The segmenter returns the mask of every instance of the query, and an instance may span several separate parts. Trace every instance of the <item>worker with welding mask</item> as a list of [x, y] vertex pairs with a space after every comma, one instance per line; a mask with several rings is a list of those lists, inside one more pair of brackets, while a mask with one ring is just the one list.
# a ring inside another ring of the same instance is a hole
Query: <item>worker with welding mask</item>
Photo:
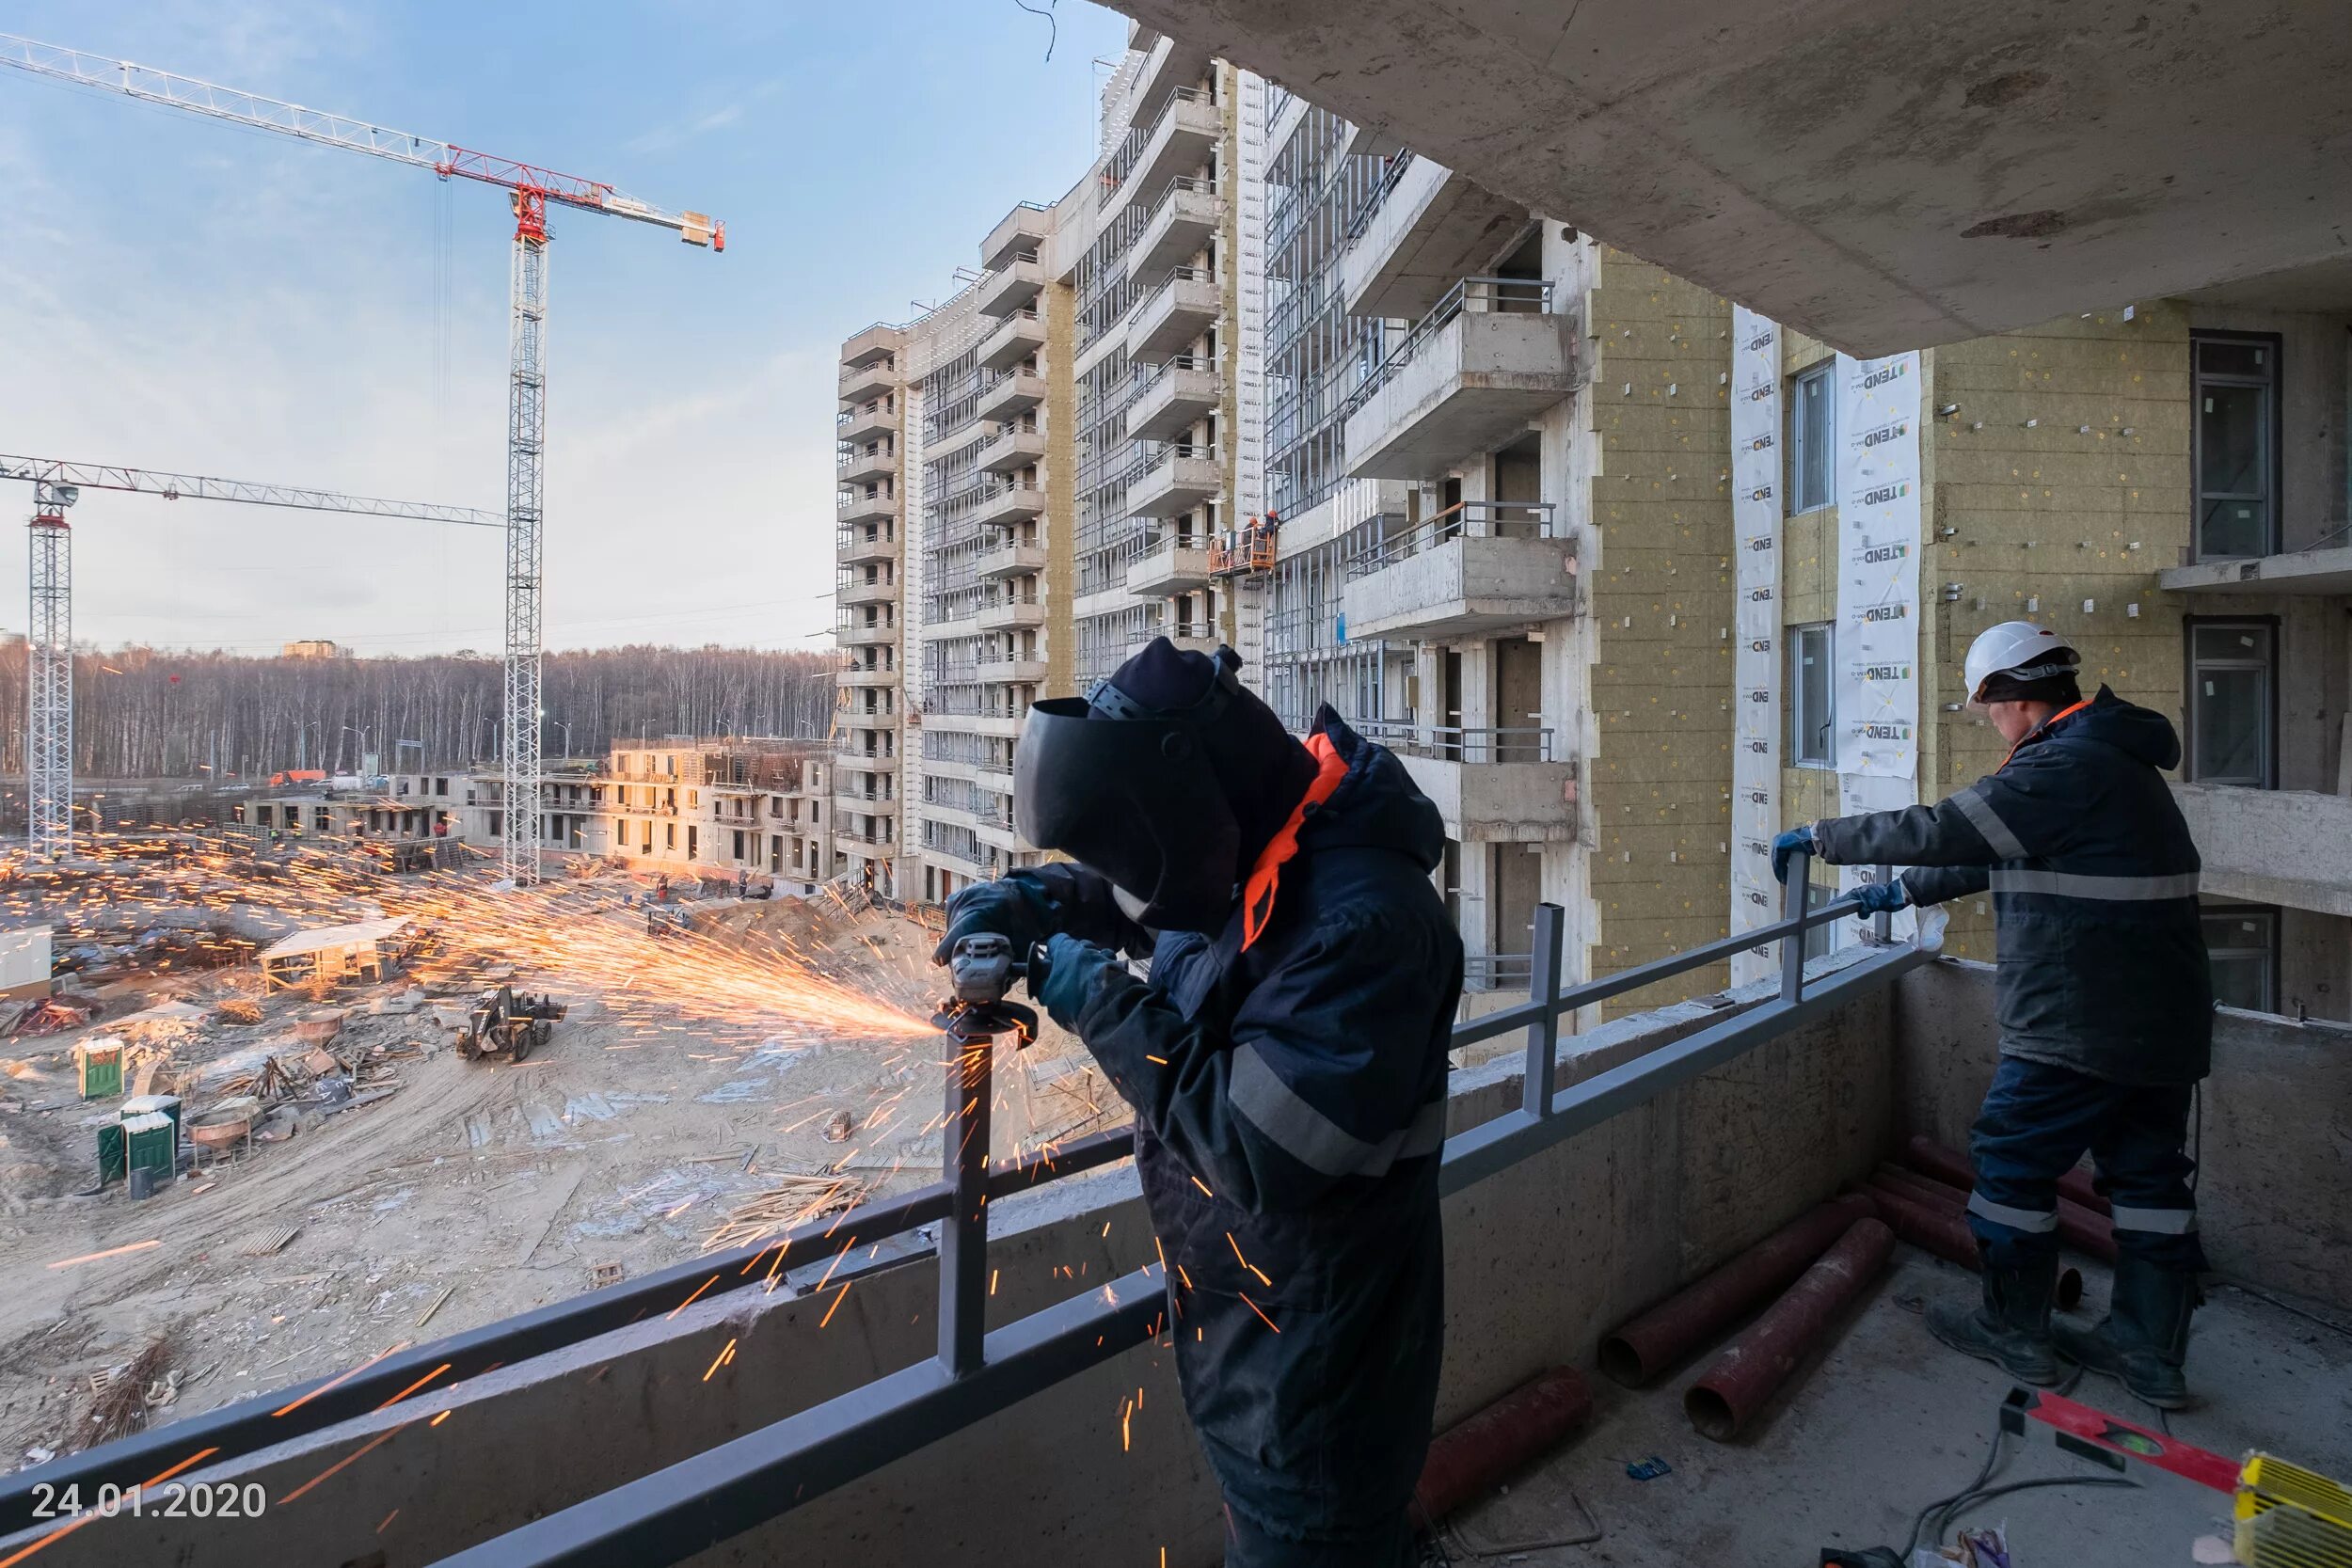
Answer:
[[1411, 1498], [1429, 1444], [1443, 1332], [1438, 1193], [1450, 1035], [1463, 975], [1463, 947], [1431, 879], [1445, 845], [1440, 816], [1393, 755], [1321, 709], [1303, 745], [1239, 679], [1237, 655], [1185, 652], [1158, 637], [1086, 697], [1034, 705], [1015, 753], [1014, 820], [1026, 842], [1073, 858], [966, 887], [951, 899], [938, 962], [967, 934], [998, 933], [1028, 958], [1027, 988], [1055, 1022], [1079, 1037], [1135, 1112], [1137, 1166], [1167, 1277], [1181, 1393], [1224, 1495], [1230, 1568], [1397, 1568], [1413, 1560]]
[[[1995, 909], [2000, 1063], [1971, 1134], [1975, 1183], [1967, 1209], [1981, 1258], [1981, 1305], [1931, 1307], [1927, 1323], [1942, 1341], [2034, 1384], [2058, 1382], [2063, 1358], [2122, 1380], [2134, 1395], [2166, 1410], [2186, 1403], [2184, 1359], [2202, 1259], [2185, 1146], [2193, 1086], [2209, 1072], [2213, 996], [2199, 910], [2200, 856], [2161, 771], [2177, 766], [2182, 751], [2170, 721], [2102, 688], [2091, 699], [2080, 695], [2077, 655], [2053, 630], [2021, 620], [1994, 626], [1976, 639], [1965, 658], [1967, 691], [2010, 748], [1999, 768], [1934, 804], [1828, 820], [1781, 834], [1772, 845], [1776, 876], [1800, 847], [1835, 865], [1888, 863], [1910, 867], [1890, 882], [1862, 889], [1866, 913], [1991, 893]], [[2057, 1182], [2089, 1150], [2098, 1190], [2111, 1200], [2118, 1256], [2107, 1318], [2090, 1332], [2051, 1323], [2058, 1267]]]

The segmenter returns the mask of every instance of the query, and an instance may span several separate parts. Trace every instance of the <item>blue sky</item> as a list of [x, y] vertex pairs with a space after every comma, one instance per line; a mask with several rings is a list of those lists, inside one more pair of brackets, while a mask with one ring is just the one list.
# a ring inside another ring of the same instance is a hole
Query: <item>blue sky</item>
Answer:
[[[1015, 200], [1057, 198], [1092, 157], [1097, 64], [1123, 47], [1124, 19], [1080, 0], [1061, 0], [1051, 63], [1047, 23], [1006, 0], [865, 0], [859, 4], [365, 4], [247, 0], [95, 5], [39, 0], [0, 11], [0, 30], [153, 66], [605, 181], [642, 199], [724, 218], [729, 249], [717, 257], [643, 226], [583, 215], [556, 219], [550, 283], [548, 641], [557, 648], [639, 640], [822, 648], [831, 626], [834, 351], [850, 330], [943, 298], [988, 229]], [[500, 191], [0, 70], [0, 185], [12, 195], [0, 232], [0, 452], [120, 463], [496, 509], [503, 504], [508, 215]], [[90, 492], [75, 512], [78, 639], [270, 650], [291, 637], [330, 637], [377, 654], [500, 645], [496, 532]], [[0, 627], [24, 626], [24, 550], [0, 548]], [[1033, 103], [1028, 135], [987, 135], [989, 100]], [[27, 515], [28, 488], [6, 486], [7, 515]]]

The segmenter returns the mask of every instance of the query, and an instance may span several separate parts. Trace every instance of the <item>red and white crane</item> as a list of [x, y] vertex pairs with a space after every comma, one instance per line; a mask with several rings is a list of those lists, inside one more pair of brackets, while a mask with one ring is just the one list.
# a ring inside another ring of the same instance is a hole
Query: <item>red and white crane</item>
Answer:
[[238, 124], [428, 169], [443, 179], [462, 178], [506, 189], [516, 219], [512, 259], [505, 585], [504, 780], [503, 871], [519, 887], [539, 880], [543, 531], [548, 206], [625, 218], [673, 230], [686, 243], [724, 250], [724, 226], [703, 214], [668, 211], [620, 194], [612, 185], [124, 61], [0, 33], [0, 66]]
[[29, 608], [26, 752], [29, 850], [36, 859], [61, 860], [72, 855], [72, 535], [64, 515], [86, 488], [151, 494], [169, 501], [186, 498], [494, 528], [505, 526], [499, 515], [469, 508], [351, 496], [313, 489], [43, 458], [0, 455], [0, 479], [32, 483], [36, 503], [29, 528]]

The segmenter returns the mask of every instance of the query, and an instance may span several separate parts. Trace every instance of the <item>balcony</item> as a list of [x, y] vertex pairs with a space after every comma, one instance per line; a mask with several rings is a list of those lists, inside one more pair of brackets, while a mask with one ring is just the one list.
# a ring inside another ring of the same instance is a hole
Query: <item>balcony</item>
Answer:
[[[895, 561], [898, 553], [894, 523], [885, 522], [882, 524], [861, 524], [850, 529], [848, 540], [837, 545], [836, 559], [840, 563], [849, 564]], [[873, 528], [873, 537], [867, 537], [868, 527]]]
[[837, 587], [834, 600], [837, 606], [844, 608], [890, 602], [898, 596], [898, 585], [894, 579], [885, 577], [874, 581], [858, 581]]
[[1474, 635], [1571, 615], [1576, 608], [1573, 559], [1553, 533], [1551, 507], [1536, 503], [1464, 502], [1401, 534], [1383, 539], [1350, 560], [1343, 599], [1348, 639], [1396, 638], [1437, 640]]
[[1042, 490], [1033, 486], [1000, 484], [993, 486], [973, 515], [975, 526], [1009, 529], [1012, 525], [1037, 517], [1043, 513], [1045, 501]]
[[982, 553], [976, 563], [976, 575], [984, 581], [1034, 574], [1042, 571], [1046, 563], [1046, 549], [1041, 544], [1003, 544]]
[[1199, 653], [1206, 657], [1214, 657], [1224, 641], [1212, 626], [1178, 623], [1161, 628], [1159, 635], [1165, 635], [1178, 652]]
[[1207, 546], [1171, 539], [1130, 562], [1124, 577], [1128, 593], [1141, 597], [1164, 597], [1206, 587], [1210, 580]]
[[835, 678], [837, 686], [853, 689], [889, 689], [899, 685], [899, 673], [894, 668], [866, 668], [862, 666], [850, 666], [837, 671]]
[[2352, 916], [2352, 797], [2309, 791], [2184, 784], [2171, 786], [2203, 862], [2201, 892], [2227, 897], [2342, 916]]
[[1160, 446], [1145, 461], [1141, 470], [1130, 480], [1125, 503], [1131, 515], [1163, 519], [1179, 515], [1219, 495], [1224, 485], [1223, 465], [1204, 447], [1172, 444]]
[[836, 522], [851, 526], [894, 519], [898, 514], [898, 503], [894, 485], [886, 483], [876, 487], [872, 494], [858, 491], [837, 499]]
[[1042, 626], [1045, 618], [1045, 608], [1035, 596], [1001, 598], [982, 606], [977, 614], [978, 629], [984, 632], [1002, 632], [1035, 628]]
[[1552, 314], [1548, 282], [1473, 277], [1458, 283], [1376, 371], [1344, 431], [1350, 472], [1358, 478], [1437, 479], [1459, 466], [1465, 456], [1505, 445], [1575, 388], [1575, 365], [1572, 318]]
[[839, 356], [839, 362], [845, 366], [864, 365], [893, 357], [904, 342], [904, 328], [878, 322], [864, 328], [844, 341]]
[[900, 416], [893, 399], [884, 398], [865, 403], [844, 413], [837, 420], [837, 436], [855, 445], [884, 437], [894, 437], [898, 434]]
[[981, 682], [994, 684], [1040, 684], [1047, 678], [1047, 661], [1034, 658], [984, 658], [975, 666], [975, 678]]
[[1184, 435], [1200, 420], [1217, 409], [1222, 400], [1221, 361], [1180, 355], [1167, 360], [1144, 384], [1130, 403], [1127, 413], [1127, 435], [1134, 439], [1167, 441]]
[[854, 447], [836, 463], [836, 478], [839, 483], [861, 487], [869, 483], [894, 482], [900, 469], [900, 459], [894, 441], [883, 439]]
[[1161, 33], [1152, 43], [1136, 73], [1133, 89], [1132, 123], [1139, 126], [1152, 124], [1164, 111], [1166, 105], [1178, 92], [1190, 92], [1209, 73], [1213, 56], [1207, 49]]
[[1002, 318], [1020, 309], [1030, 308], [1046, 281], [1043, 265], [1033, 251], [1025, 255], [1017, 254], [999, 270], [989, 273], [978, 285], [974, 304], [981, 314], [993, 318]]
[[1104, 203], [1104, 223], [1109, 223], [1132, 202], [1156, 202], [1172, 179], [1202, 169], [1216, 156], [1216, 144], [1226, 132], [1226, 115], [1201, 92], [1183, 86], [1161, 111], [1119, 187]]
[[2224, 594], [2275, 595], [2352, 595], [2352, 544], [2266, 556], [2197, 562], [2163, 569], [2158, 577], [2165, 590], [2201, 595]]
[[[896, 733], [900, 723], [896, 708], [868, 710], [855, 707], [836, 711], [836, 727], [855, 732], [872, 732], [878, 735]], [[865, 749], [862, 743], [859, 749], [862, 753]]]
[[1418, 788], [1438, 807], [1450, 837], [1464, 843], [1573, 842], [1577, 839], [1576, 763], [1556, 753], [1553, 731], [1544, 727], [1470, 728], [1372, 723], [1365, 732], [1396, 753]]
[[1046, 392], [1044, 378], [1035, 372], [1014, 371], [998, 374], [988, 381], [979, 394], [976, 407], [977, 418], [986, 421], [1005, 422], [1043, 402]]
[[1341, 283], [1350, 315], [1412, 320], [1431, 310], [1459, 278], [1486, 272], [1514, 246], [1528, 223], [1527, 209], [1485, 191], [1471, 182], [1423, 157], [1405, 163], [1391, 189], [1352, 241], [1341, 263]]
[[1044, 346], [1046, 341], [1044, 324], [1034, 310], [1019, 310], [1009, 316], [982, 340], [978, 355], [979, 362], [988, 371], [1002, 372], [1037, 355]]
[[1009, 426], [988, 438], [981, 446], [978, 456], [978, 467], [991, 472], [1004, 474], [1041, 464], [1046, 452], [1046, 438], [1041, 431]]
[[[754, 1240], [354, 1366], [329, 1388], [235, 1402], [7, 1478], [19, 1519], [38, 1492], [134, 1485], [189, 1454], [187, 1419], [203, 1418], [200, 1478], [251, 1482], [276, 1501], [324, 1477], [319, 1507], [277, 1506], [227, 1525], [156, 1510], [93, 1518], [72, 1538], [71, 1562], [356, 1562], [373, 1558], [396, 1510], [400, 1561], [578, 1561], [619, 1536], [635, 1564], [682, 1560], [720, 1547], [732, 1560], [1061, 1562], [1079, 1529], [1093, 1561], [1216, 1561], [1222, 1523], [1163, 1353], [1168, 1289], [1119, 1131], [1060, 1144], [1050, 1162], [1021, 1152], [1045, 1132], [983, 1052], [955, 1098], [1011, 1124], [995, 1148], [953, 1113], [932, 1145], [941, 1178]], [[1869, 1251], [1832, 1331], [1808, 1343], [1766, 1408], [1764, 1440], [1709, 1445], [1692, 1436], [1683, 1396], [1743, 1319], [1699, 1338], [1646, 1393], [1607, 1392], [1591, 1427], [1550, 1443], [1460, 1522], [1475, 1539], [1514, 1539], [1579, 1515], [1568, 1496], [1626, 1497], [1628, 1455], [1672, 1452], [1680, 1490], [1604, 1513], [1612, 1560], [1642, 1566], [1692, 1563], [1692, 1542], [1738, 1542], [1737, 1563], [1809, 1561], [1836, 1519], [1876, 1540], [1966, 1481], [1994, 1428], [2015, 1418], [2008, 1476], [2126, 1474], [2148, 1482], [2125, 1504], [2099, 1506], [2069, 1487], [2012, 1493], [1991, 1513], [2047, 1563], [2170, 1563], [2230, 1506], [2229, 1494], [2138, 1469], [2150, 1439], [2077, 1438], [2070, 1460], [2030, 1406], [2002, 1403], [2008, 1379], [1932, 1345], [1915, 1306], [1975, 1292], [1959, 1197], [1872, 1180], [1883, 1161], [1919, 1162], [1963, 1138], [1997, 1062], [1994, 971], [1910, 945], [1851, 945], [1765, 984], [1723, 989], [1731, 952], [1795, 941], [1806, 924], [1856, 929], [1845, 902], [1581, 984], [1518, 1011], [1456, 1024], [1443, 1115], [1448, 1359], [1437, 1403], [1440, 1431], [1562, 1362], [1588, 1369], [1609, 1331], [1851, 1187], [1866, 1187], [1879, 1220], [1833, 1224]], [[2312, 1320], [2342, 1322], [2352, 1289], [2335, 1188], [2352, 1074], [2343, 1031], [2220, 1011], [2201, 1155], [2204, 1244], [2226, 1280], [2199, 1313], [2188, 1368], [2201, 1398], [2185, 1439], [2230, 1456], [2258, 1447], [2341, 1473], [2342, 1342]], [[515, 1465], [516, 1432], [608, 1433], [629, 1440], [566, 1445], [562, 1465]], [[868, 819], [835, 823], [834, 843], [861, 861], [914, 854]], [[1566, 925], [1556, 907], [1534, 909], [1534, 963], [1556, 974]], [[447, 1423], [383, 1410], [426, 1377]], [[2075, 1391], [2137, 1428], [2156, 1424], [2110, 1385]], [[1579, 1021], [1630, 995], [1661, 1006], [1580, 1033]], [[634, 1189], [635, 1172], [591, 1172], [590, 1199]], [[834, 1483], [829, 1498], [803, 1501], [791, 1478], [815, 1472]], [[1891, 1476], [1884, 1456], [1922, 1446], [1920, 1473]], [[989, 1196], [961, 1212], [947, 1198], [958, 1177]], [[2106, 1277], [2089, 1253], [2070, 1251], [2099, 1292]], [[1104, 1415], [1104, 1387], [1147, 1389]], [[1185, 1464], [1136, 1464], [1136, 1454], [1185, 1453]], [[1016, 1476], [1026, 1506], [1000, 1506]]]
[[1222, 308], [1221, 288], [1210, 275], [1199, 268], [1173, 268], [1166, 283], [1136, 308], [1129, 325], [1127, 341], [1130, 361], [1153, 365], [1184, 350], [1216, 325]]
[[900, 384], [899, 373], [894, 359], [886, 356], [872, 359], [861, 364], [841, 366], [836, 392], [841, 402], [855, 405], [880, 399], [893, 392]]
[[1003, 270], [1020, 255], [1039, 255], [1051, 233], [1051, 213], [1035, 203], [1026, 201], [1017, 204], [991, 231], [980, 247], [980, 264], [985, 271]]
[[884, 646], [897, 644], [900, 630], [894, 621], [885, 619], [876, 624], [860, 623], [836, 629], [835, 640], [837, 644], [844, 647]]
[[1185, 264], [1208, 245], [1224, 215], [1224, 203], [1213, 182], [1205, 178], [1179, 175], [1155, 196], [1152, 214], [1132, 246], [1127, 259], [1128, 277], [1139, 290], [1155, 286], [1175, 265]]

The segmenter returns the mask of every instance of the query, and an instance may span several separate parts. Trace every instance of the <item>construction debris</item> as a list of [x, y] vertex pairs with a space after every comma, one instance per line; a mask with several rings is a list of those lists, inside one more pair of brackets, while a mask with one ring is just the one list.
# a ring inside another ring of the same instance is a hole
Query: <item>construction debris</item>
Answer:
[[705, 1239], [706, 1251], [722, 1250], [769, 1240], [801, 1224], [857, 1206], [872, 1193], [874, 1184], [861, 1178], [834, 1172], [804, 1175], [786, 1173], [773, 1178], [777, 1187], [732, 1209], [725, 1219]]
[[127, 1364], [108, 1370], [103, 1382], [92, 1376], [92, 1404], [87, 1418], [82, 1441], [85, 1447], [114, 1440], [144, 1429], [151, 1410], [169, 1404], [177, 1396], [178, 1373], [169, 1370], [171, 1345], [168, 1333], [156, 1336]]
[[239, 1249], [242, 1256], [253, 1258], [268, 1257], [282, 1252], [299, 1233], [300, 1226], [273, 1227], [259, 1233]]

